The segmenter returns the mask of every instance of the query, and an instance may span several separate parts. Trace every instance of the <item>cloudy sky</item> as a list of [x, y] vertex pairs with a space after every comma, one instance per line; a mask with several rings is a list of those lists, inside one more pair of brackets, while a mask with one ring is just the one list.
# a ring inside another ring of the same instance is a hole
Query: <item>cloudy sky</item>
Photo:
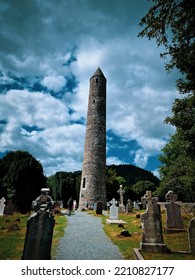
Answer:
[[89, 79], [99, 66], [107, 79], [107, 165], [114, 164], [130, 163], [156, 173], [159, 166], [158, 157], [169, 136], [173, 131], [173, 127], [163, 124], [164, 117], [171, 114], [171, 104], [177, 96], [175, 85], [176, 73], [167, 74], [164, 69], [164, 61], [159, 57], [160, 50], [154, 41], [136, 37], [140, 30], [138, 24], [141, 18], [147, 13], [150, 3], [144, 0], [18, 0], [0, 0], [0, 150], [0, 156], [11, 150], [25, 150], [29, 152], [41, 162], [46, 175], [51, 175], [58, 171], [72, 171], [81, 170], [83, 157], [87, 108], [89, 89]]

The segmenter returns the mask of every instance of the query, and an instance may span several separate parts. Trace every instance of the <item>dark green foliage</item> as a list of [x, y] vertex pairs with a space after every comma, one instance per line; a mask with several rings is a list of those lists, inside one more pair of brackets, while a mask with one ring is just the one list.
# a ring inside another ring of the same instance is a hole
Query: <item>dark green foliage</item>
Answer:
[[159, 172], [162, 180], [160, 188], [158, 190], [158, 194], [162, 197], [164, 197], [168, 190], [172, 190], [178, 195], [178, 199], [184, 201], [195, 201], [195, 161], [191, 157], [187, 155], [186, 149], [187, 149], [185, 140], [184, 142], [183, 134], [178, 131], [173, 135], [172, 135], [170, 140], [168, 144], [163, 148], [163, 155], [161, 155], [160, 159], [163, 165], [160, 167]]
[[148, 191], [148, 190], [152, 191], [152, 192], [156, 190], [156, 188], [157, 188], [153, 182], [149, 181], [145, 180], [147, 181], [139, 181], [132, 186], [132, 190], [136, 193], [137, 197], [141, 198], [142, 197], [145, 195], [146, 191]]
[[176, 68], [182, 73], [183, 77], [177, 81], [177, 87], [181, 93], [189, 93], [195, 90], [195, 78], [194, 80], [195, 71], [194, 65], [195, 65], [195, 18], [195, 0], [150, 0], [153, 2], [153, 6], [149, 10], [147, 14], [143, 17], [140, 23], [140, 26], [145, 28], [139, 33], [139, 36], [145, 36], [151, 39], [155, 38], [158, 46], [162, 45], [165, 47], [165, 51], [160, 55], [163, 57], [168, 57], [170, 61], [166, 65], [166, 69], [169, 71]]
[[120, 197], [118, 193], [117, 192], [119, 189], [120, 184], [121, 184], [125, 183], [125, 179], [123, 177], [119, 176], [117, 176], [117, 174], [116, 170], [108, 167], [106, 173], [106, 197], [108, 201], [112, 200], [112, 198], [114, 198], [118, 200]]
[[65, 208], [66, 206], [67, 208], [67, 203], [70, 197], [71, 197], [78, 202], [79, 199], [80, 183], [81, 172], [66, 172], [60, 171], [62, 172], [57, 172], [53, 175], [47, 178], [47, 186], [51, 189], [52, 193], [52, 197], [56, 200], [62, 200]]
[[43, 169], [41, 164], [32, 155], [27, 152], [23, 151], [18, 151], [14, 152], [10, 152], [4, 157], [0, 161], [2, 169], [1, 176], [1, 184], [0, 188], [4, 191], [6, 199], [12, 199], [15, 205], [21, 213], [26, 213], [30, 211], [32, 202], [40, 193], [40, 189], [46, 186], [46, 178], [43, 173]]
[[[141, 168], [136, 167], [132, 165], [123, 165], [115, 166], [117, 165], [107, 166], [106, 187], [107, 200], [109, 201], [114, 198], [119, 200], [119, 195], [117, 192], [121, 183], [124, 187], [125, 191], [124, 198], [126, 204], [127, 199], [131, 198], [133, 200], [140, 199], [139, 195], [134, 192], [132, 188], [133, 184], [139, 181], [149, 181], [155, 185], [155, 190], [159, 185], [159, 179], [152, 174], [152, 173]], [[47, 186], [51, 189], [52, 193], [52, 197], [56, 200], [63, 200], [64, 207], [67, 207], [67, 203], [69, 198], [71, 197], [77, 201], [77, 203], [79, 202], [80, 186], [81, 175], [81, 171], [71, 172], [63, 172], [61, 171], [47, 178]]]
[[186, 201], [194, 201], [195, 197], [195, 180], [194, 176], [195, 160], [195, 74], [195, 0], [151, 0], [153, 5], [142, 19], [139, 25], [145, 28], [140, 32], [139, 36], [145, 36], [149, 39], [155, 38], [158, 46], [162, 45], [166, 49], [160, 56], [168, 58], [168, 62], [165, 67], [168, 72], [175, 68], [179, 70], [181, 74], [181, 78], [176, 81], [176, 85], [180, 94], [185, 94], [185, 98], [176, 99], [172, 107], [172, 116], [166, 118], [165, 122], [170, 124], [176, 127], [176, 134], [171, 136], [170, 141], [163, 150], [164, 154], [160, 158], [163, 164], [160, 171], [162, 182], [161, 186], [158, 190], [161, 196], [165, 194], [167, 190], [172, 189], [179, 195], [179, 199]]
[[188, 97], [181, 99], [176, 99], [172, 107], [173, 116], [171, 117], [167, 117], [165, 121], [176, 127], [179, 134], [182, 135], [182, 145], [184, 145], [185, 151], [187, 155], [188, 156], [193, 160], [195, 161], [195, 95], [189, 95]]
[[113, 198], [119, 199], [119, 193], [118, 195], [117, 191], [119, 188], [120, 183], [118, 182], [117, 178], [120, 177], [124, 178], [124, 188], [125, 192], [124, 195], [124, 199], [125, 203], [129, 198], [132, 200], [136, 200], [141, 198], [140, 193], [142, 194], [142, 192], [136, 191], [133, 189], [133, 185], [141, 181], [141, 182], [145, 181], [149, 182], [148, 188], [150, 186], [152, 191], [159, 187], [160, 181], [156, 176], [154, 176], [152, 172], [143, 169], [135, 166], [133, 165], [127, 164], [129, 165], [117, 165], [119, 166], [114, 165], [108, 166], [107, 171], [107, 179], [106, 183], [107, 195], [107, 199], [109, 200]]

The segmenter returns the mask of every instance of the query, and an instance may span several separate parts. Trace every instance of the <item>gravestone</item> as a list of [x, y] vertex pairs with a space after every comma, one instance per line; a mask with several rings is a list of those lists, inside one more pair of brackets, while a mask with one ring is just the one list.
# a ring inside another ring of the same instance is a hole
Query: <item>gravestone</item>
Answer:
[[118, 207], [115, 205], [117, 205], [117, 201], [113, 198], [111, 202], [110, 203], [112, 204], [110, 208], [110, 210], [109, 219], [106, 219], [106, 222], [110, 224], [126, 224], [127, 222], [118, 219]]
[[195, 254], [195, 217], [191, 219], [188, 229], [188, 237], [190, 250], [191, 254]]
[[143, 209], [146, 209], [147, 205], [147, 203], [146, 198], [145, 200], [143, 196], [141, 199], [141, 201]]
[[6, 215], [13, 215], [14, 211], [14, 205], [12, 201], [13, 200], [7, 200], [6, 207], [5, 208], [5, 212], [4, 210], [5, 214]]
[[3, 196], [0, 200], [0, 216], [3, 216], [5, 207], [5, 201], [6, 201], [4, 197]]
[[110, 214], [109, 219], [112, 220], [118, 220], [118, 207], [115, 205], [117, 205], [117, 201], [113, 198], [111, 202], [112, 206], [111, 204], [110, 210]]
[[157, 203], [152, 197], [152, 195], [151, 191], [146, 191], [144, 198], [147, 202], [147, 209], [145, 213], [141, 215], [142, 229], [142, 241], [140, 245], [142, 251], [151, 252], [168, 252], [169, 250], [165, 244], [164, 243], [162, 232], [162, 225], [160, 207]]
[[140, 210], [139, 201], [136, 202], [135, 200], [133, 204], [135, 210]]
[[102, 215], [102, 209], [103, 205], [102, 202], [98, 201], [97, 203], [96, 214], [98, 214]]
[[41, 195], [35, 200], [33, 204], [36, 211], [27, 221], [27, 229], [26, 233], [23, 253], [22, 258], [24, 260], [47, 260], [51, 259], [51, 248], [53, 232], [53, 228], [55, 223], [54, 217], [50, 214], [53, 206], [53, 202], [52, 198], [48, 195], [50, 190], [44, 187], [41, 191]]
[[118, 192], [120, 196], [120, 200], [118, 210], [119, 212], [124, 213], [125, 211], [125, 207], [123, 201], [123, 195], [125, 191], [124, 192], [123, 188], [121, 184], [120, 187], [118, 191], [116, 192]]
[[184, 226], [181, 214], [181, 207], [179, 204], [175, 203], [177, 197], [176, 196], [173, 191], [170, 190], [165, 196], [167, 203], [165, 203], [166, 215], [166, 231], [168, 232], [172, 232], [177, 231], [184, 230]]
[[126, 213], [129, 214], [127, 213], [132, 213], [133, 212], [133, 208], [132, 201], [129, 199], [128, 199], [126, 207]]

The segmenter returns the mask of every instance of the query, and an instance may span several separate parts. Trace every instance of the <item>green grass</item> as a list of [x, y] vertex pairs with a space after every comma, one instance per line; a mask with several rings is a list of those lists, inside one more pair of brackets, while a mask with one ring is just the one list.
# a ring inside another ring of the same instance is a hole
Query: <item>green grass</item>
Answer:
[[[28, 216], [23, 215], [19, 214], [15, 214], [12, 216], [6, 216], [0, 217], [0, 259], [3, 260], [10, 259], [14, 260], [15, 259], [20, 259], [22, 254], [25, 235], [26, 229], [26, 222], [28, 218]], [[18, 224], [19, 230], [9, 232], [8, 229], [12, 224]], [[16, 219], [20, 219], [19, 223], [18, 221], [17, 223]]]
[[[0, 217], [0, 260], [20, 260], [23, 252], [24, 243], [26, 231], [26, 226], [27, 220], [30, 216], [19, 214], [20, 213], [16, 213], [12, 216], [6, 216]], [[66, 222], [67, 220], [65, 216], [57, 215], [55, 215], [55, 224], [52, 243], [52, 249], [51, 256], [55, 255], [55, 251], [58, 244], [59, 238], [63, 236], [64, 232], [64, 227], [66, 226]], [[18, 224], [19, 230], [13, 231], [8, 231], [8, 228], [12, 225], [17, 223]], [[20, 219], [20, 221], [16, 221], [16, 219]]]
[[[125, 258], [126, 259], [134, 259], [133, 254], [133, 248], [139, 248], [140, 239], [141, 237], [140, 219], [135, 217], [137, 213], [134, 213], [130, 215], [119, 215], [119, 219], [121, 219], [127, 222], [128, 223], [124, 225], [124, 229], [115, 224], [107, 224], [106, 221], [107, 217], [103, 216], [102, 221], [104, 226], [104, 230], [105, 232], [114, 244], [117, 245]], [[122, 230], [128, 230], [131, 235], [130, 237], [124, 237], [120, 234]]]
[[[105, 232], [115, 245], [117, 245], [125, 258], [129, 260], [134, 259], [133, 252], [133, 248], [140, 248], [141, 236], [141, 225], [140, 218], [136, 218], [136, 214], [141, 214], [145, 211], [138, 211], [128, 215], [124, 214], [119, 215], [119, 218], [127, 222], [123, 229], [117, 225], [112, 224], [112, 225], [106, 223], [107, 217], [100, 215], [95, 215], [95, 211], [88, 211], [91, 214], [102, 218], [103, 227]], [[17, 213], [12, 216], [0, 217], [0, 259], [3, 260], [9, 259], [13, 260], [17, 260], [21, 259], [23, 249], [26, 230], [26, 224], [28, 217], [27, 215], [22, 215]], [[165, 243], [172, 252], [183, 251], [189, 251], [187, 228], [192, 217], [190, 216], [183, 216], [185, 231], [177, 233], [168, 233], [163, 232], [164, 240]], [[52, 259], [55, 259], [55, 253], [59, 240], [64, 234], [64, 229], [67, 224], [67, 218], [63, 215], [55, 215], [55, 224], [52, 243]], [[170, 260], [194, 260], [195, 256], [190, 254], [174, 253], [167, 254], [165, 253], [150, 253], [142, 252], [144, 259], [153, 260], [167, 259]], [[8, 227], [14, 223], [18, 224], [20, 230], [8, 232]], [[132, 237], [124, 237], [120, 234], [122, 230], [128, 230]], [[165, 226], [165, 212], [162, 212], [162, 221], [163, 229]], [[17, 223], [16, 219], [21, 219]], [[8, 222], [5, 220], [11, 220]]]
[[57, 247], [59, 243], [59, 239], [63, 237], [64, 235], [64, 229], [67, 225], [67, 217], [63, 215], [56, 215], [55, 218], [55, 224], [53, 236], [52, 243], [52, 248], [51, 253], [52, 259], [55, 258], [56, 250]]
[[[141, 214], [145, 211], [138, 211], [128, 215], [124, 214], [120, 214], [118, 218], [128, 222], [123, 228], [118, 227], [118, 225], [113, 224], [111, 225], [106, 223], [106, 217], [102, 215], [102, 222], [104, 226], [104, 230], [105, 232], [115, 245], [117, 245], [121, 251], [124, 257], [129, 260], [134, 259], [133, 252], [133, 248], [140, 248], [141, 236], [141, 222], [139, 218], [136, 218], [136, 214]], [[165, 260], [163, 259], [172, 260], [194, 260], [195, 256], [190, 254], [179, 253], [178, 251], [189, 251], [188, 239], [187, 228], [189, 224], [192, 217], [187, 215], [183, 216], [184, 224], [185, 229], [184, 232], [172, 233], [166, 233], [163, 231], [164, 242], [171, 251], [173, 253], [152, 253], [142, 252], [144, 259], [151, 260]], [[132, 237], [124, 237], [120, 235], [122, 230], [128, 230]], [[165, 219], [166, 221], [165, 210], [162, 213], [162, 227], [165, 228]]]

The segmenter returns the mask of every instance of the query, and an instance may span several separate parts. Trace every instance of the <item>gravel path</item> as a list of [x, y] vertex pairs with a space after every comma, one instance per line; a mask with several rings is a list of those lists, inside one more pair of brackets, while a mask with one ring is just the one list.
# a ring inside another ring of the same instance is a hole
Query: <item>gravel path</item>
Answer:
[[68, 224], [65, 230], [64, 237], [61, 238], [59, 245], [56, 252], [56, 259], [59, 260], [116, 260], [123, 259], [123, 257], [119, 250], [110, 240], [104, 232], [102, 223], [100, 218], [92, 216], [84, 212], [77, 211], [74, 215], [68, 216]]

